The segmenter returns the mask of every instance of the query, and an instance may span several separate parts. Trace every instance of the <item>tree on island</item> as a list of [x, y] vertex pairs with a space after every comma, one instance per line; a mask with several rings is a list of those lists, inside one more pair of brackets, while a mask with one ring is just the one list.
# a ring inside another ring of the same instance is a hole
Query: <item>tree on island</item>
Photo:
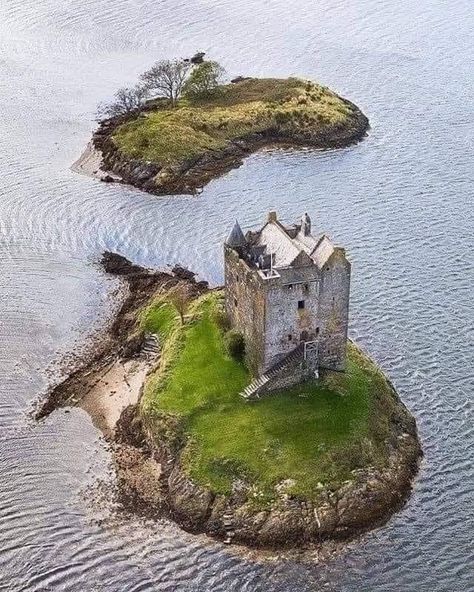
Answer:
[[168, 299], [176, 309], [180, 317], [182, 325], [185, 321], [185, 316], [192, 298], [192, 294], [190, 288], [187, 284], [180, 283], [169, 291], [168, 295]]
[[195, 66], [184, 85], [184, 94], [191, 99], [196, 99], [207, 98], [213, 95], [218, 87], [221, 83], [226, 73], [224, 68], [217, 61], [202, 61], [199, 65]]
[[160, 97], [169, 100], [173, 108], [184, 93], [191, 100], [205, 99], [212, 96], [217, 90], [225, 74], [225, 70], [218, 62], [204, 60], [204, 52], [199, 52], [189, 59], [162, 60], [157, 62], [140, 76], [140, 83], [135, 86], [120, 88], [115, 94], [112, 102], [100, 104], [97, 113], [98, 120], [136, 114], [140, 113], [150, 97]]
[[143, 107], [149, 95], [148, 89], [142, 85], [137, 85], [133, 87], [124, 87], [119, 89], [115, 94], [112, 102], [99, 105], [98, 110], [98, 115], [99, 119], [116, 117], [130, 114], [135, 112], [139, 112]]
[[148, 70], [141, 75], [140, 79], [149, 93], [159, 97], [167, 98], [174, 107], [181, 96], [185, 84], [193, 65], [190, 60], [176, 59], [174, 60], [162, 60], [157, 62]]

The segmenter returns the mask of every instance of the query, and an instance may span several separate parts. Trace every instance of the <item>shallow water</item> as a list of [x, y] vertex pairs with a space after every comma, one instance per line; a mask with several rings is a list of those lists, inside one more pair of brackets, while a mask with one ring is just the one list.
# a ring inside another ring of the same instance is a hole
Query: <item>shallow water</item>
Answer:
[[[470, 291], [473, 279], [472, 139], [473, 135], [472, 34], [474, 19], [471, 0], [378, 2], [374, 0], [219, 1], [63, 0], [2, 0], [0, 7], [0, 319], [0, 591], [206, 591], [413, 590], [431, 592], [474, 589], [472, 565], [473, 500], [473, 306]], [[353, 265], [351, 333], [385, 369], [418, 420], [426, 456], [412, 498], [400, 514], [325, 566], [288, 560], [253, 562], [203, 538], [190, 536], [168, 522], [144, 525], [137, 521], [98, 521], [100, 512], [89, 504], [83, 490], [107, 472], [109, 456], [89, 418], [82, 411], [58, 412], [38, 426], [28, 419], [32, 404], [54, 377], [49, 372], [64, 354], [77, 351], [107, 313], [116, 283], [103, 275], [94, 263], [105, 248], [118, 251], [137, 262], [155, 267], [179, 261], [217, 284], [222, 280], [221, 241], [237, 216], [245, 227], [259, 222], [270, 207], [288, 221], [308, 210], [317, 229], [324, 230], [348, 249]], [[210, 184], [201, 197], [156, 198], [124, 187], [106, 185], [68, 171], [91, 135], [95, 105], [134, 78], [156, 58], [191, 54], [200, 48], [223, 63], [231, 75], [302, 75], [322, 81], [358, 104], [372, 120], [370, 136], [355, 148], [328, 152], [274, 150], [253, 155], [241, 168]]]

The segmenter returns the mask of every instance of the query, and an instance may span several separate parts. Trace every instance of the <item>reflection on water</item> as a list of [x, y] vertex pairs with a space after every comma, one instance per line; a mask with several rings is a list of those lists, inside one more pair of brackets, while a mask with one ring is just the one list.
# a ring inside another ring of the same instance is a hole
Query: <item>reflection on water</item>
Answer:
[[[429, 0], [388, 2], [337, 0], [255, 3], [249, 0], [210, 2], [99, 0], [4, 0], [0, 6], [0, 171], [0, 319], [0, 590], [199, 591], [238, 591], [344, 590], [467, 591], [472, 580], [468, 558], [468, 541], [474, 525], [472, 509], [472, 302], [468, 294], [472, 279], [472, 151], [469, 142], [473, 129], [470, 32], [474, 21], [470, 0], [452, 0], [447, 7]], [[108, 455], [89, 419], [79, 410], [59, 412], [37, 427], [27, 419], [31, 404], [50, 381], [46, 369], [66, 352], [75, 352], [107, 312], [115, 282], [103, 277], [94, 262], [103, 249], [115, 250], [144, 265], [160, 266], [181, 261], [215, 283], [222, 281], [220, 243], [236, 216], [247, 226], [256, 224], [270, 207], [289, 220], [307, 210], [318, 225], [347, 247], [354, 265], [351, 333], [383, 366], [418, 419], [426, 455], [421, 475], [408, 506], [389, 523], [324, 567], [290, 560], [255, 563], [205, 540], [187, 535], [171, 524], [100, 523], [80, 492], [108, 469]], [[271, 150], [254, 155], [241, 168], [210, 184], [201, 197], [155, 198], [125, 187], [108, 186], [68, 171], [90, 136], [95, 105], [160, 57], [191, 54], [200, 48], [224, 63], [230, 74], [303, 75], [320, 80], [356, 102], [370, 117], [373, 128], [368, 139], [354, 148], [328, 152]]]

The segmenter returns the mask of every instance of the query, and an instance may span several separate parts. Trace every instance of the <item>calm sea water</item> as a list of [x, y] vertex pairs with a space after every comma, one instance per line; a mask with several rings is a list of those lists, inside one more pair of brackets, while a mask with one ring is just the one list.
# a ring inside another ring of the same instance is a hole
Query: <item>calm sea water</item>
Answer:
[[[0, 13], [0, 590], [10, 591], [127, 592], [150, 591], [393, 591], [442, 592], [473, 590], [473, 369], [473, 82], [472, 78], [474, 13], [471, 0], [397, 0], [294, 0], [187, 0], [1, 0]], [[308, 210], [317, 229], [326, 231], [347, 248], [353, 263], [351, 333], [385, 369], [418, 420], [426, 456], [410, 503], [388, 523], [326, 565], [283, 559], [255, 563], [205, 539], [185, 534], [172, 524], [105, 519], [83, 491], [108, 471], [110, 457], [97, 432], [83, 411], [59, 412], [37, 426], [28, 417], [32, 404], [58, 374], [50, 372], [66, 353], [76, 352], [107, 314], [116, 282], [104, 277], [94, 262], [104, 249], [115, 250], [142, 264], [156, 267], [175, 262], [186, 264], [214, 283], [222, 281], [221, 241], [237, 216], [245, 226], [257, 224], [270, 207], [288, 221]], [[68, 171], [89, 138], [96, 104], [130, 82], [157, 58], [189, 55], [201, 49], [224, 64], [231, 75], [305, 76], [319, 80], [356, 102], [371, 118], [372, 130], [366, 141], [350, 149], [319, 153], [276, 150], [254, 155], [239, 169], [210, 184], [200, 198], [178, 197], [160, 199], [123, 187], [105, 185]]]

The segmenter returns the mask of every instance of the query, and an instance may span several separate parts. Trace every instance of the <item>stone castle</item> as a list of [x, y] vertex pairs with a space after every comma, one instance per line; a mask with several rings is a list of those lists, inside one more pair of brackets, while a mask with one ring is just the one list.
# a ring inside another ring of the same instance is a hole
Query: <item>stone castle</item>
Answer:
[[312, 236], [310, 217], [306, 213], [299, 223], [287, 227], [279, 221], [275, 212], [270, 212], [267, 221], [260, 230], [243, 233], [237, 221], [224, 245], [226, 310], [232, 327], [244, 336], [247, 360], [255, 380], [242, 394], [248, 398], [289, 386], [318, 375], [319, 369], [323, 368], [341, 371], [345, 369], [351, 267], [343, 248], [336, 247], [326, 235]]

